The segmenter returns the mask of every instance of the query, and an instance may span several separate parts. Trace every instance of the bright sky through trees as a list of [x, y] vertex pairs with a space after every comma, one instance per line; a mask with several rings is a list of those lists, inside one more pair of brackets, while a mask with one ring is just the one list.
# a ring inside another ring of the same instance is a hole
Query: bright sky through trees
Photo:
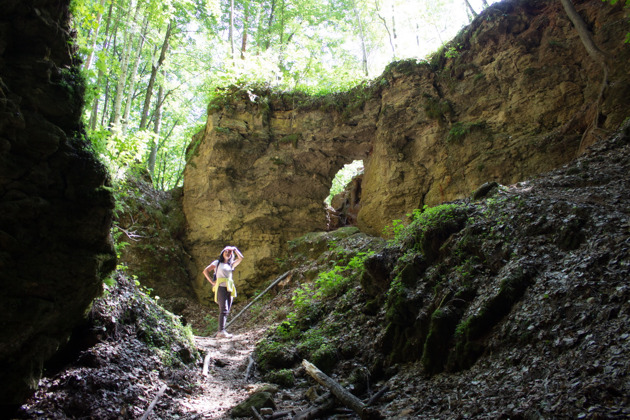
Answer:
[[84, 119], [95, 148], [114, 176], [122, 179], [130, 165], [147, 169], [157, 189], [168, 189], [181, 184], [186, 150], [193, 136], [205, 122], [208, 103], [227, 86], [234, 85], [242, 87], [257, 85], [322, 94], [348, 89], [363, 80], [376, 78], [391, 61], [409, 58], [422, 59], [448, 41], [471, 20], [471, 8], [479, 14], [488, 3], [483, 0], [72, 0], [72, 10], [87, 87]]

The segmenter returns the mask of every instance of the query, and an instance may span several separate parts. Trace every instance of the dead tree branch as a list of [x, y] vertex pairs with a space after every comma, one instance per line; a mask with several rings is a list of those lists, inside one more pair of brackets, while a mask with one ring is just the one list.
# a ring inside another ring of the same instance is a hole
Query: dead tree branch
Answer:
[[384, 417], [376, 410], [368, 407], [358, 398], [352, 394], [331, 378], [322, 372], [314, 365], [306, 360], [303, 360], [302, 364], [308, 374], [314, 378], [319, 383], [327, 388], [345, 405], [357, 413], [363, 420], [381, 419]]
[[161, 396], [163, 395], [167, 388], [167, 384], [163, 384], [158, 393], [153, 400], [147, 410], [142, 417], [141, 420], [147, 420], [150, 414], [154, 408], [158, 401]]
[[226, 324], [226, 328], [230, 326], [233, 322], [251, 306], [282, 280], [288, 276], [291, 272], [290, 270], [282, 275], [278, 278], [269, 286], [254, 299], [235, 316]]

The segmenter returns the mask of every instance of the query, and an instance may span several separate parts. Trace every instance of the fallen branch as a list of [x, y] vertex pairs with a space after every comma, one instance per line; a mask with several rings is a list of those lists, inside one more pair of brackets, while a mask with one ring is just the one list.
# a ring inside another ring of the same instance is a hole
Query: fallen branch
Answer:
[[357, 413], [361, 419], [381, 419], [384, 417], [376, 410], [368, 407], [358, 398], [352, 394], [331, 378], [322, 372], [314, 365], [306, 360], [303, 360], [302, 364], [308, 374], [313, 377], [316, 381], [330, 390], [334, 396], [338, 398], [343, 404]]
[[283, 411], [281, 412], [276, 412], [272, 414], [273, 415], [267, 417], [268, 420], [274, 420], [282, 418], [290, 415], [293, 414], [293, 411]]
[[247, 381], [249, 378], [251, 371], [252, 368], [254, 364], [254, 360], [253, 359], [250, 354], [250, 356], [248, 356], [248, 360], [249, 360], [247, 368], [245, 374], [245, 380]]
[[203, 369], [202, 373], [204, 376], [208, 376], [209, 366], [210, 356], [210, 352], [208, 352], [204, 359]]
[[328, 397], [322, 400], [321, 404], [317, 405], [309, 410], [301, 412], [295, 415], [292, 420], [310, 420], [319, 418], [323, 416], [327, 412], [331, 410], [335, 405], [335, 400], [333, 396], [328, 392]]
[[163, 395], [167, 388], [167, 384], [164, 384], [160, 389], [158, 393], [153, 400], [147, 410], [142, 417], [141, 420], [147, 420], [151, 412], [154, 408], [157, 403], [157, 402], [162, 395]]
[[226, 328], [230, 326], [234, 321], [259, 299], [263, 296], [277, 284], [291, 273], [291, 271], [288, 271], [282, 275], [278, 278], [269, 286], [254, 299], [247, 305], [235, 316], [226, 324]]
[[251, 410], [254, 415], [254, 417], [258, 420], [263, 420], [263, 418], [258, 412], [254, 406], [250, 406]]
[[366, 406], [370, 406], [374, 404], [377, 401], [389, 390], [389, 385], [388, 387], [387, 385], [382, 388], [375, 394], [366, 402]]

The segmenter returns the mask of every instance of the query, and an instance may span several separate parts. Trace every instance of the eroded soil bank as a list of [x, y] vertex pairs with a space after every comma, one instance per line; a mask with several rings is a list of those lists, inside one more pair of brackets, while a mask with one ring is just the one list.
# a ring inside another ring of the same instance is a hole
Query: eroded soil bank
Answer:
[[[485, 198], [456, 202], [471, 212], [462, 225], [438, 241], [437, 252], [418, 260], [414, 241], [384, 244], [364, 271], [331, 298], [315, 300], [299, 318], [286, 317], [296, 310], [290, 296], [339, 263], [334, 255], [376, 244], [362, 233], [347, 231], [344, 237], [327, 232], [295, 241], [284, 262], [293, 274], [234, 323], [232, 339], [197, 337], [193, 346], [189, 335], [174, 333], [180, 328], [148, 320], [173, 317], [145, 302], [129, 282], [120, 279], [101, 305], [95, 305], [93, 322], [88, 326], [93, 342], [85, 343], [44, 378], [36, 395], [20, 411], [18, 418], [141, 418], [163, 385], [168, 385], [153, 409], [153, 418], [230, 418], [233, 408], [261, 388], [267, 391], [275, 413], [289, 412], [290, 417], [313, 407], [312, 399], [325, 392], [300, 366], [301, 359], [313, 357], [315, 350], [303, 344], [317, 330], [335, 357], [327, 371], [364, 401], [382, 389], [389, 388], [373, 406], [386, 418], [621, 418], [629, 417], [630, 301], [630, 132], [627, 128], [594, 146], [588, 153], [571, 164], [533, 180], [499, 188]], [[255, 345], [262, 338], [288, 356], [273, 365]], [[437, 322], [445, 312], [456, 313], [460, 309], [457, 329]], [[516, 261], [529, 274], [525, 283], [507, 281], [524, 276], [509, 276]], [[270, 372], [284, 369], [292, 379], [269, 385]], [[356, 418], [337, 404], [325, 418]], [[287, 331], [287, 321], [302, 331], [289, 339], [279, 333], [279, 323]], [[461, 258], [474, 253], [478, 259], [464, 273]], [[422, 319], [430, 319], [434, 334], [421, 334]], [[391, 263], [391, 274], [379, 275], [378, 262]], [[463, 357], [436, 357], [435, 344], [444, 344], [444, 354]], [[443, 293], [460, 288], [477, 291], [471, 294]], [[208, 356], [209, 376], [202, 375], [203, 359]], [[500, 316], [481, 315], [494, 307]], [[356, 382], [357, 372], [365, 372], [364, 380]], [[496, 309], [497, 302], [509, 302], [509, 306]], [[422, 314], [431, 308], [435, 309], [429, 318]], [[258, 362], [250, 366], [250, 355]], [[434, 337], [450, 337], [443, 342]]]

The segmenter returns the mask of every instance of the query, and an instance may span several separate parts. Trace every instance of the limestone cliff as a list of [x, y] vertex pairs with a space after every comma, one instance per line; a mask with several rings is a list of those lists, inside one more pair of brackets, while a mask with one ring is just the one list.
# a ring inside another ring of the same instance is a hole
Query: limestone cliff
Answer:
[[0, 309], [0, 413], [7, 414], [7, 406], [19, 405], [37, 385], [44, 361], [64, 343], [93, 300], [101, 291], [101, 276], [114, 267], [115, 257], [109, 236], [114, 199], [106, 188], [107, 174], [88, 149], [80, 121], [83, 91], [72, 49], [68, 10], [69, 0], [1, 1], [0, 26]]
[[[492, 5], [429, 62], [409, 61], [394, 63], [372, 84], [342, 94], [312, 99], [296, 94], [279, 95], [266, 91], [235, 91], [210, 106], [207, 124], [190, 145], [190, 158], [185, 171], [183, 208], [188, 222], [188, 243], [198, 274], [227, 243], [239, 246], [246, 256], [236, 280], [246, 290], [277, 271], [276, 260], [287, 241], [310, 231], [326, 230], [326, 214], [322, 202], [327, 195], [334, 176], [343, 165], [359, 158], [365, 162], [358, 226], [363, 232], [379, 235], [384, 227], [415, 208], [464, 197], [484, 182], [513, 183], [562, 165], [575, 157], [602, 132], [617, 128], [630, 112], [630, 89], [627, 70], [630, 50], [623, 42], [628, 29], [626, 12], [621, 5], [613, 6], [597, 0], [576, 1], [576, 8], [591, 29], [597, 43], [610, 56], [610, 85], [599, 108], [596, 102], [603, 78], [601, 67], [588, 56], [559, 1], [519, 0]], [[199, 294], [208, 293], [200, 273], [195, 285]], [[592, 130], [596, 114], [598, 130]]]

